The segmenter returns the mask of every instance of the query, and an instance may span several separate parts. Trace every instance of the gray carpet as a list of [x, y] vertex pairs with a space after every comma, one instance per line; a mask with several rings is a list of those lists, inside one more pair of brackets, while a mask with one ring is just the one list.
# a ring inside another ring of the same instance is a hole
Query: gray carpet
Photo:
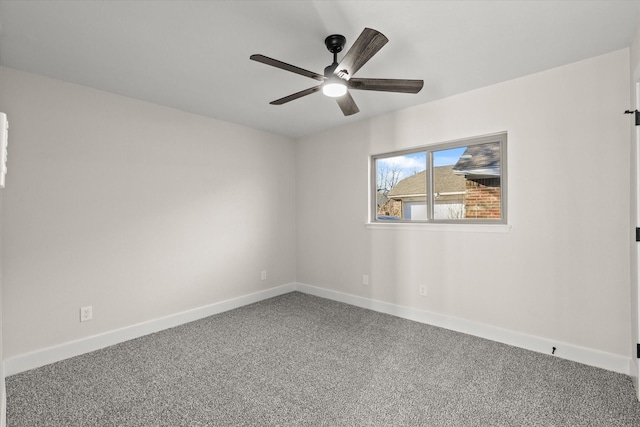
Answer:
[[295, 292], [7, 378], [8, 427], [34, 426], [465, 426], [640, 426], [640, 404], [635, 400], [631, 380], [626, 376], [541, 354]]

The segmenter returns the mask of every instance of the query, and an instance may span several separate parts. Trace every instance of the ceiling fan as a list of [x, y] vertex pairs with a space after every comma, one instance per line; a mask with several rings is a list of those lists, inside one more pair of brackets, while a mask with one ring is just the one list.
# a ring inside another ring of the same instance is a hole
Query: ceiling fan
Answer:
[[337, 54], [343, 50], [347, 39], [343, 35], [336, 34], [328, 36], [325, 40], [326, 47], [333, 55], [333, 63], [325, 68], [323, 75], [310, 71], [258, 54], [251, 55], [250, 59], [259, 62], [323, 82], [321, 84], [270, 102], [273, 105], [281, 105], [302, 97], [322, 90], [325, 95], [335, 98], [344, 115], [348, 116], [357, 113], [359, 109], [347, 89], [395, 92], [416, 94], [423, 88], [423, 80], [394, 79], [364, 78], [354, 78], [354, 74], [388, 42], [388, 38], [378, 31], [366, 27], [339, 63], [337, 61]]

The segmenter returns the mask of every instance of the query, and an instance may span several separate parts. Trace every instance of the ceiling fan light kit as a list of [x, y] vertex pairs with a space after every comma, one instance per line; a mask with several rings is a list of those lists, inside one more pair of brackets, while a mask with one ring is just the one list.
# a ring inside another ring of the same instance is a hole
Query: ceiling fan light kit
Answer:
[[335, 77], [326, 81], [322, 86], [323, 94], [329, 97], [339, 97], [344, 96], [347, 92], [347, 87], [345, 83], [339, 78]]
[[365, 78], [353, 78], [354, 74], [389, 41], [381, 32], [366, 27], [338, 64], [337, 54], [342, 51], [346, 43], [346, 38], [338, 34], [329, 35], [325, 40], [325, 46], [333, 55], [333, 63], [326, 67], [323, 75], [294, 66], [275, 59], [258, 54], [251, 55], [249, 59], [320, 81], [322, 84], [270, 102], [273, 105], [280, 105], [322, 90], [324, 95], [335, 98], [344, 115], [348, 116], [357, 113], [359, 109], [347, 89], [411, 93], [416, 94], [423, 88], [423, 80], [391, 79]]

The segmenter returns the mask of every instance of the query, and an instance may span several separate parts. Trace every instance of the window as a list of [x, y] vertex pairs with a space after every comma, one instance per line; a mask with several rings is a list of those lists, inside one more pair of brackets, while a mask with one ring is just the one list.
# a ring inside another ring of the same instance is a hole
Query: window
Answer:
[[417, 222], [476, 223], [506, 223], [506, 146], [507, 134], [486, 136], [372, 156], [372, 222]]

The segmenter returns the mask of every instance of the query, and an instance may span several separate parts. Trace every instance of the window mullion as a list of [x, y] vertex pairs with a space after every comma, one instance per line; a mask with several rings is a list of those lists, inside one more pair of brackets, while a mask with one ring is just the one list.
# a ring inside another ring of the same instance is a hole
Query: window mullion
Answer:
[[427, 213], [427, 221], [433, 220], [434, 214], [434, 200], [433, 196], [434, 192], [433, 181], [434, 181], [433, 166], [433, 151], [427, 151], [427, 157], [426, 191]]

